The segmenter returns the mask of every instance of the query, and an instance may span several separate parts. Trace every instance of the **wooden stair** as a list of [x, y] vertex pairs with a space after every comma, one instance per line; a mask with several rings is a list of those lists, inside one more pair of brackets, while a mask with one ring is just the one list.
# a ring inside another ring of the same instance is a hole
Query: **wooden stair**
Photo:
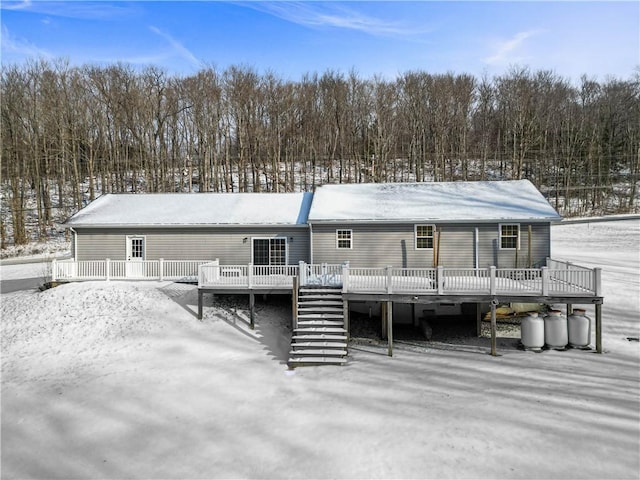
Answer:
[[343, 302], [340, 288], [320, 287], [301, 287], [298, 293], [297, 314], [297, 326], [294, 330], [288, 364], [292, 367], [319, 365], [344, 365], [347, 361], [347, 344], [348, 338], [344, 323]]

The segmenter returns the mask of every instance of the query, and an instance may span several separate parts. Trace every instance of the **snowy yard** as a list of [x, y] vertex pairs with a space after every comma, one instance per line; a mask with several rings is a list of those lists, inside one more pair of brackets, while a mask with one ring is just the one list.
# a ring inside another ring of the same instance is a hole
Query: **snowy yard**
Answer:
[[[286, 478], [637, 478], [640, 473], [640, 343], [626, 339], [640, 337], [640, 220], [553, 226], [553, 257], [603, 269], [603, 336], [604, 354], [575, 350], [534, 353], [499, 346], [500, 357], [492, 357], [475, 342], [426, 348], [396, 345], [393, 359], [375, 345], [352, 347], [347, 367], [309, 367], [288, 371], [290, 305], [284, 297], [257, 302], [257, 330], [249, 330], [244, 297], [221, 297], [215, 304], [207, 297], [203, 322], [196, 321], [197, 295], [195, 287], [167, 282], [91, 282], [66, 285], [42, 292], [19, 292], [0, 295], [2, 319], [2, 478], [83, 479]], [[37, 276], [37, 267], [0, 267], [1, 277]]]

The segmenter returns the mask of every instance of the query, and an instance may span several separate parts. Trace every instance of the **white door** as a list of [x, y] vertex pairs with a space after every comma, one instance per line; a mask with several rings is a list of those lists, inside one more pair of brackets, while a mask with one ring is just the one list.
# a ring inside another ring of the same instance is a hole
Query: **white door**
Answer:
[[145, 237], [139, 236], [127, 236], [127, 253], [126, 276], [132, 278], [144, 278], [146, 270], [144, 261], [145, 259]]

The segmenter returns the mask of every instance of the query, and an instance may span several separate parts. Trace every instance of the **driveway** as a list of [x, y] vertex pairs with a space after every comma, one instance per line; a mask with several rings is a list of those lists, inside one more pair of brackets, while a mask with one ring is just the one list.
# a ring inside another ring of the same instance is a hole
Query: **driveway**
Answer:
[[36, 263], [14, 264], [7, 265], [4, 261], [0, 268], [0, 293], [5, 294], [20, 291], [36, 289], [48, 280], [50, 269], [50, 263], [40, 261]]

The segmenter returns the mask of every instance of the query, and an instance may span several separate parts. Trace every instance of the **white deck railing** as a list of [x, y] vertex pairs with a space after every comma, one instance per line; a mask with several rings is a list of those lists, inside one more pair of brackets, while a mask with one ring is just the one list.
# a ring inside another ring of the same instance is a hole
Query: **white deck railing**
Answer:
[[161, 260], [133, 262], [129, 261], [52, 261], [52, 277], [53, 281], [104, 280], [168, 280], [197, 281], [200, 288], [233, 289], [292, 289], [294, 277], [299, 276], [299, 286], [336, 286], [342, 288], [343, 293], [435, 295], [497, 295], [548, 296], [558, 295], [601, 296], [601, 270], [582, 267], [565, 262], [550, 260], [545, 268], [447, 268], [442, 266], [434, 268], [399, 268], [390, 266], [382, 268], [357, 268], [344, 264], [308, 264], [273, 266], [251, 265], [220, 265], [219, 261], [173, 261]]
[[253, 265], [219, 265], [219, 259], [199, 266], [198, 281], [199, 287], [203, 288], [210, 287], [235, 289], [240, 288], [252, 289], [256, 288], [291, 289], [293, 286], [293, 278], [298, 275], [298, 265], [281, 265], [275, 266]]
[[199, 265], [210, 262], [210, 260], [168, 260], [127, 261], [106, 259], [102, 260], [76, 261], [70, 260], [60, 261], [52, 260], [52, 281], [122, 280], [160, 280], [197, 282]]

